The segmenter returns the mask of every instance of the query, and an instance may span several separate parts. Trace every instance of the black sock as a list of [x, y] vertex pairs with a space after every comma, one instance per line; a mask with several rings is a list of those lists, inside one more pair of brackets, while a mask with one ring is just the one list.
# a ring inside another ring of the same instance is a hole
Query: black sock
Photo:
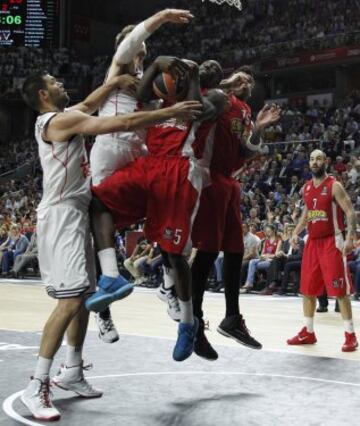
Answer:
[[212, 267], [219, 253], [213, 253], [205, 252], [198, 250], [195, 257], [191, 268], [192, 278], [192, 289], [193, 305], [194, 315], [199, 318], [203, 317], [202, 307], [203, 297], [205, 290], [207, 282], [208, 277], [210, 273]]
[[224, 280], [225, 291], [226, 313], [226, 317], [240, 314], [239, 305], [239, 300], [240, 278], [243, 253], [232, 253], [224, 252], [223, 274]]
[[108, 306], [105, 310], [99, 313], [100, 318], [104, 320], [105, 321], [109, 319], [110, 317], [110, 310]]

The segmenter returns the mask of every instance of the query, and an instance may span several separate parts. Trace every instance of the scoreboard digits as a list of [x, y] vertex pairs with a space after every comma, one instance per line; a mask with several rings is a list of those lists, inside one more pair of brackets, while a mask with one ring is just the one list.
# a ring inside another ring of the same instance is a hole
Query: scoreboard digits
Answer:
[[41, 47], [57, 47], [59, 38], [59, 0], [0, 0], [0, 46], [18, 47], [18, 46]]

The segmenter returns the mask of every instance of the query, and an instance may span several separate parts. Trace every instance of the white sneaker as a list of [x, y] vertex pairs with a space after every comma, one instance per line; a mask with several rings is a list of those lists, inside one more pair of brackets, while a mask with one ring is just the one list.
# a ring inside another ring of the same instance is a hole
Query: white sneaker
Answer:
[[62, 365], [57, 375], [52, 379], [52, 383], [58, 387], [64, 390], [72, 391], [81, 396], [85, 398], [97, 398], [102, 396], [103, 392], [93, 387], [85, 378], [83, 374], [83, 370], [88, 370], [93, 366], [91, 365], [85, 366], [81, 365], [68, 368], [68, 367]]
[[106, 319], [101, 318], [100, 313], [96, 313], [95, 318], [95, 320], [99, 330], [99, 338], [103, 340], [104, 342], [109, 343], [113, 343], [119, 340], [119, 335], [113, 322], [111, 316], [109, 316], [109, 318], [105, 320]]
[[61, 415], [59, 411], [55, 407], [52, 403], [51, 398], [50, 385], [49, 378], [43, 381], [39, 379], [32, 378], [29, 384], [22, 394], [21, 399], [22, 403], [27, 407], [35, 419], [46, 421], [54, 421], [60, 419]]
[[156, 293], [159, 299], [167, 303], [168, 304], [168, 308], [167, 310], [168, 314], [172, 319], [176, 321], [180, 321], [181, 315], [180, 308], [177, 296], [175, 290], [175, 288], [173, 287], [169, 289], [165, 289], [162, 282], [156, 291]]

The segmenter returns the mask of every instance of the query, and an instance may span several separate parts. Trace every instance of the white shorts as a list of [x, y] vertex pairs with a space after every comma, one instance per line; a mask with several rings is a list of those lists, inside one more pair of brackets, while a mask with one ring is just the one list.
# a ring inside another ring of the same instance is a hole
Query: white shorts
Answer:
[[147, 154], [147, 150], [145, 144], [135, 143], [131, 143], [131, 141], [124, 140], [108, 135], [99, 135], [92, 147], [90, 154], [90, 166], [93, 186], [99, 185], [103, 179], [113, 174], [115, 171], [123, 168], [138, 157], [143, 156]]
[[83, 211], [68, 203], [54, 205], [43, 211], [38, 212], [37, 230], [38, 240], [38, 253], [41, 276], [49, 295], [57, 299], [77, 297], [85, 293], [93, 293], [96, 288], [96, 279], [95, 258], [90, 231], [88, 212]]

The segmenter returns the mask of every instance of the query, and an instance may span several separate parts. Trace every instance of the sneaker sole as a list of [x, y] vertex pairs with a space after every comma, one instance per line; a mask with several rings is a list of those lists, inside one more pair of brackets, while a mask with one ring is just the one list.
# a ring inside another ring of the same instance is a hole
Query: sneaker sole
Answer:
[[103, 338], [100, 332], [99, 332], [98, 336], [100, 340], [102, 340], [104, 342], [109, 344], [114, 343], [118, 341], [119, 341], [120, 337], [118, 336], [115, 338], [111, 340], [107, 340]]
[[194, 350], [194, 353], [199, 357], [205, 360], [212, 362], [216, 361], [218, 359], [218, 355], [216, 358], [211, 358], [201, 355]]
[[219, 333], [226, 337], [230, 338], [234, 340], [238, 343], [246, 347], [257, 350], [261, 350], [262, 349], [262, 345], [258, 346], [260, 347], [256, 346], [250, 345], [243, 342], [226, 332], [219, 327], [218, 326], [217, 330]]
[[75, 390], [61, 386], [55, 381], [53, 379], [51, 383], [52, 384], [61, 389], [65, 391], [71, 391], [83, 398], [90, 399], [99, 398], [103, 396], [103, 393], [94, 395], [85, 395]]
[[101, 312], [106, 309], [109, 305], [115, 301], [120, 300], [128, 296], [133, 292], [134, 288], [133, 284], [127, 284], [120, 289], [113, 293], [107, 294], [94, 298], [94, 300], [90, 297], [86, 302], [86, 308], [90, 311], [97, 312]]
[[20, 400], [25, 407], [29, 410], [34, 418], [41, 421], [56, 421], [60, 419], [61, 418], [61, 414], [56, 415], [51, 417], [46, 417], [38, 416], [34, 415], [25, 401], [24, 402], [22, 395], [20, 399]]

